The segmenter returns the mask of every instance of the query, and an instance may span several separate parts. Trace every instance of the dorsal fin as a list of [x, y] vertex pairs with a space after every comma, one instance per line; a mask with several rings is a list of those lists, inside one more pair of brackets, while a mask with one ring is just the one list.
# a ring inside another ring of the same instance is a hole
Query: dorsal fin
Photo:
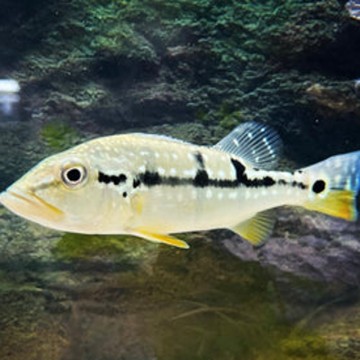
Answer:
[[255, 246], [261, 245], [271, 234], [273, 230], [275, 221], [275, 215], [273, 209], [261, 212], [260, 212], [251, 218], [229, 229], [236, 233]]
[[281, 154], [282, 143], [280, 138], [276, 131], [265, 125], [254, 122], [247, 122], [238, 126], [218, 143], [214, 147], [221, 150], [235, 155], [250, 163], [251, 166], [263, 169], [273, 169], [277, 163], [280, 152]]

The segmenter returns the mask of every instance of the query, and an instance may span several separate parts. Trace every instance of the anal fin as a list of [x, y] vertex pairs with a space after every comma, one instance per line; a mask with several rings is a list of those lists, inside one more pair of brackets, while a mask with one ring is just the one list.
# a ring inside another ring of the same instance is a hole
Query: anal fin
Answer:
[[132, 234], [140, 237], [153, 242], [162, 243], [172, 246], [184, 249], [188, 249], [190, 247], [189, 246], [186, 242], [166, 234], [162, 234], [149, 232], [145, 230], [140, 229], [142, 230], [137, 229], [136, 231], [132, 232]]
[[275, 221], [274, 210], [265, 211], [258, 213], [253, 217], [231, 228], [230, 229], [252, 244], [256, 246], [260, 245], [269, 237], [273, 230]]

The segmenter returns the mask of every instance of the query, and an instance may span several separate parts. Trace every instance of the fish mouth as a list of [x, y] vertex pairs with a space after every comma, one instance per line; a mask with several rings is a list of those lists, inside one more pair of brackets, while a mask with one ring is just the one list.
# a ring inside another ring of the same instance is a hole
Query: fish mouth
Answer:
[[32, 191], [22, 191], [21, 189], [10, 187], [9, 189], [1, 193], [0, 194], [0, 203], [14, 213], [29, 220], [44, 224], [44, 222], [50, 222], [59, 221], [64, 215], [63, 211], [52, 205], [47, 202], [41, 198]]

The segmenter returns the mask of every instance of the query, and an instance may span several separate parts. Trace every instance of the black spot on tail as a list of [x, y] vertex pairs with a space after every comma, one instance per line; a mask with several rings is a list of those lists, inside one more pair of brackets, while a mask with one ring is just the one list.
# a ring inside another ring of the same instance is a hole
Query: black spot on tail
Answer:
[[317, 194], [318, 194], [324, 191], [326, 187], [326, 184], [324, 180], [318, 180], [313, 184], [312, 189], [312, 191]]

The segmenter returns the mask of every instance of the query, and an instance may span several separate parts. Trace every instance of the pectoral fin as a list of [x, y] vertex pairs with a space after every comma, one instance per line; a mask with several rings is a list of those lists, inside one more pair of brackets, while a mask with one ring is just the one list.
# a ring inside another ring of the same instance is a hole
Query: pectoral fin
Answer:
[[166, 234], [162, 234], [154, 233], [143, 230], [137, 230], [133, 232], [133, 234], [134, 235], [141, 237], [150, 241], [160, 243], [164, 243], [168, 245], [184, 249], [188, 249], [189, 245], [185, 242], [174, 237], [170, 236]]
[[273, 211], [266, 211], [255, 214], [255, 216], [246, 221], [241, 223], [230, 229], [254, 245], [257, 246], [264, 242], [268, 238], [272, 232], [274, 225], [275, 221], [275, 217]]
[[130, 201], [132, 209], [137, 216], [141, 215], [144, 205], [144, 197], [137, 193], [132, 196]]

